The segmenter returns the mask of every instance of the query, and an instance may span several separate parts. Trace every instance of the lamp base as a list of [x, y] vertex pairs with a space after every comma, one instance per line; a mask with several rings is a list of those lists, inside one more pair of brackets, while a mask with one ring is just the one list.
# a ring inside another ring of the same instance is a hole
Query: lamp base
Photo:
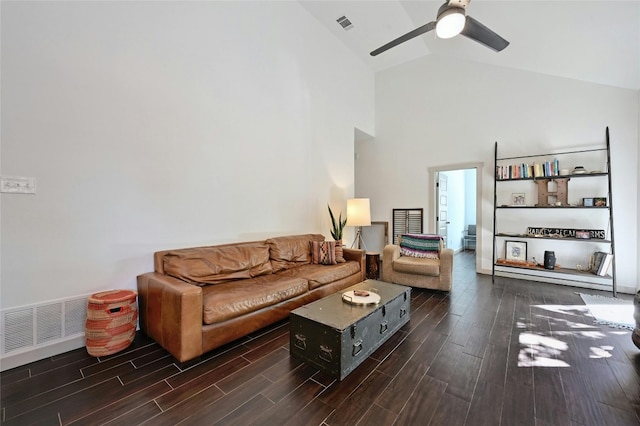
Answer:
[[355, 245], [357, 249], [361, 249], [363, 246], [365, 251], [367, 250], [366, 245], [362, 237], [362, 227], [360, 226], [356, 228], [356, 235], [353, 243], [352, 244], [351, 248], [354, 248]]

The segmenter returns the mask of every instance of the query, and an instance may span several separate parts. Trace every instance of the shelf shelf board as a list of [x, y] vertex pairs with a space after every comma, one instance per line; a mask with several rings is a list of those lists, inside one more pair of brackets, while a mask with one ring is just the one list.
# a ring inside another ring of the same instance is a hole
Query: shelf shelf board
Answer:
[[546, 236], [531, 236], [524, 234], [497, 233], [496, 232], [496, 237], [509, 238], [529, 239], [536, 240], [553, 240], [558, 241], [581, 242], [609, 243], [611, 243], [610, 240], [594, 238], [584, 238], [564, 237], [562, 238]]
[[496, 267], [505, 268], [516, 270], [531, 271], [541, 272], [551, 274], [559, 274], [568, 275], [572, 277], [576, 280], [586, 278], [609, 281], [613, 278], [609, 275], [605, 276], [601, 276], [585, 271], [580, 271], [575, 269], [567, 268], [559, 268], [552, 270], [546, 269], [542, 267], [524, 266], [503, 264], [501, 263], [496, 263], [495, 265]]
[[612, 291], [614, 287], [614, 280], [610, 277], [604, 280], [596, 275], [592, 275], [592, 277], [567, 275], [559, 273], [543, 273], [533, 270], [510, 268], [496, 266], [495, 273], [495, 277], [507, 277], [517, 279], [525, 279], [532, 282], [551, 283], [560, 285], [604, 291]]
[[500, 206], [496, 206], [496, 209], [554, 209], [558, 210], [567, 209], [600, 209], [605, 210], [609, 209], [609, 206], [552, 206], [554, 205], [548, 206], [532, 206], [528, 205], [522, 206], [518, 206], [502, 205]]
[[496, 157], [496, 161], [500, 161], [518, 159], [530, 158], [555, 156], [571, 154], [580, 154], [584, 153], [593, 152], [607, 151], [607, 147], [602, 147], [598, 148], [591, 148], [579, 150], [575, 150], [567, 151], [552, 153], [534, 154], [530, 155], [524, 155], [505, 157]]
[[505, 179], [499, 178], [495, 180], [498, 182], [506, 182], [525, 181], [530, 180], [528, 181], [541, 180], [548, 180], [569, 178], [582, 178], [587, 177], [606, 176], [609, 174], [605, 172], [590, 172], [592, 173], [572, 174], [568, 175], [546, 176], [542, 177], [542, 176], [537, 177], [517, 178], [513, 178]]

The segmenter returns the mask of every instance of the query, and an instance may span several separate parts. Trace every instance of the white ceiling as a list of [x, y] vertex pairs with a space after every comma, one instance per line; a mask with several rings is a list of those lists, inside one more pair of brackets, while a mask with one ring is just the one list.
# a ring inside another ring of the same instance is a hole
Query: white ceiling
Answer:
[[[499, 54], [461, 35], [447, 40], [435, 38], [435, 31], [425, 34], [374, 57], [369, 56], [369, 52], [425, 23], [435, 20], [437, 11], [443, 1], [356, 0], [352, 1], [318, 0], [301, 0], [300, 4], [307, 10], [374, 71], [380, 71], [431, 54], [445, 55], [457, 58], [630, 89], [640, 90], [640, 0], [607, 1], [573, 0], [562, 1], [524, 0], [495, 1], [489, 0], [473, 0], [467, 8], [467, 13], [512, 43]], [[346, 31], [335, 21], [344, 14], [355, 26]]]

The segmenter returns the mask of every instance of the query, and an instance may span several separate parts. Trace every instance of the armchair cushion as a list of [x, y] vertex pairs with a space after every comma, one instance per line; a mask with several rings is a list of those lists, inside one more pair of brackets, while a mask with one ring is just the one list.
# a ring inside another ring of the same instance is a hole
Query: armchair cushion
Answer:
[[401, 256], [393, 262], [393, 267], [395, 271], [413, 274], [417, 274], [431, 276], [440, 276], [440, 259], [419, 258], [407, 256]]

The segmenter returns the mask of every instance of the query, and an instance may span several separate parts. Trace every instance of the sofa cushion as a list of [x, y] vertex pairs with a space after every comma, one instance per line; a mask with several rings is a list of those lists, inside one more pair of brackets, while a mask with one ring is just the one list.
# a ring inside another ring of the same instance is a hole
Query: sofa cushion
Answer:
[[184, 281], [199, 285], [218, 284], [234, 280], [251, 278], [271, 273], [273, 272], [269, 258], [269, 246], [265, 243], [255, 242], [229, 245], [193, 248], [170, 251], [164, 257], [164, 269], [166, 274]]
[[402, 234], [399, 242], [401, 255], [422, 258], [428, 258], [437, 259], [439, 256], [441, 237], [440, 235], [424, 234]]
[[344, 257], [344, 253], [342, 244], [342, 240], [339, 240], [335, 241], [335, 254], [336, 262], [338, 263], [342, 263], [346, 262], [345, 258]]
[[398, 272], [413, 274], [419, 274], [429, 276], [440, 276], [440, 259], [420, 258], [405, 256], [401, 256], [393, 261], [393, 269]]
[[319, 234], [306, 234], [272, 238], [265, 240], [269, 247], [269, 253], [273, 270], [275, 272], [311, 263], [311, 258], [309, 246], [309, 241], [324, 241], [324, 236]]
[[336, 255], [335, 251], [336, 247], [335, 241], [310, 241], [309, 243], [311, 255], [311, 263], [314, 264], [331, 265], [336, 264]]
[[265, 275], [259, 277], [209, 286], [203, 288], [203, 324], [212, 324], [240, 316], [283, 301], [307, 292], [308, 288], [307, 280], [297, 277], [287, 277], [272, 275]]
[[322, 286], [350, 276], [360, 272], [360, 267], [358, 262], [352, 261], [347, 262], [334, 265], [318, 265], [310, 264], [278, 272], [274, 276], [281, 276], [301, 278], [308, 280], [309, 291]]

